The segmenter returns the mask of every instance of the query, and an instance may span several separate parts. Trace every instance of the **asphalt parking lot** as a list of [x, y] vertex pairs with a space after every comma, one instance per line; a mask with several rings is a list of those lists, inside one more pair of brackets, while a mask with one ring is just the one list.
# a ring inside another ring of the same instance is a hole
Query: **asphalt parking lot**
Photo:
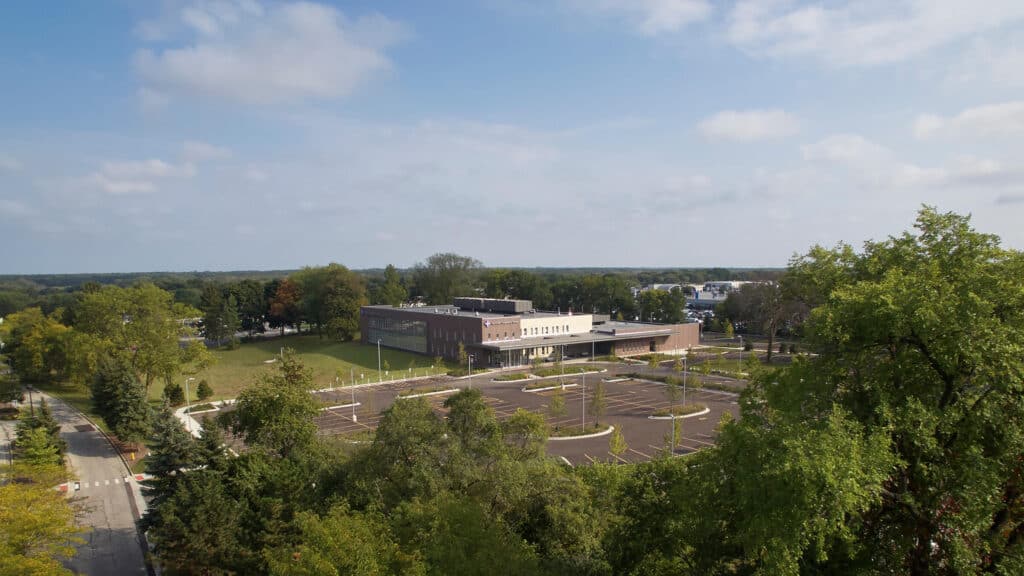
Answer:
[[[548, 440], [547, 453], [563, 458], [573, 465], [602, 461], [634, 462], [650, 459], [667, 449], [667, 439], [671, 433], [671, 421], [649, 419], [654, 412], [671, 406], [662, 383], [640, 380], [615, 381], [620, 374], [637, 371], [637, 367], [609, 364], [605, 373], [544, 379], [545, 383], [557, 386], [564, 384], [565, 415], [555, 419], [548, 414], [549, 401], [556, 391], [523, 391], [524, 384], [538, 380], [493, 382], [495, 373], [460, 379], [443, 377], [317, 392], [318, 398], [330, 407], [323, 410], [316, 420], [321, 435], [356, 435], [374, 430], [380, 421], [380, 413], [391, 405], [402, 391], [414, 388], [479, 388], [499, 420], [507, 419], [520, 407], [542, 415], [551, 426], [568, 426], [594, 422], [594, 415], [584, 408], [584, 396], [589, 405], [599, 380], [603, 385], [606, 409], [599, 422], [620, 428], [628, 448], [617, 457], [609, 451], [610, 434], [592, 438]], [[680, 436], [674, 453], [680, 456], [713, 444], [717, 425], [725, 412], [738, 416], [737, 396], [733, 393], [688, 387], [687, 403], [698, 402], [708, 406], [708, 413], [678, 420], [681, 424]], [[438, 394], [424, 397], [440, 414], [444, 414], [443, 402], [451, 394]], [[741, 384], [740, 381], [699, 375], [691, 372], [687, 375], [690, 384], [704, 380]]]

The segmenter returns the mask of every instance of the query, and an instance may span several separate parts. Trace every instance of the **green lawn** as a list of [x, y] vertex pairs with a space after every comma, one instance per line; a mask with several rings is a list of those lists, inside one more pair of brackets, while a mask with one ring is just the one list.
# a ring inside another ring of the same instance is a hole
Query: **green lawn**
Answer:
[[[199, 375], [190, 385], [190, 392], [195, 400], [195, 388], [199, 380], [206, 379], [214, 391], [213, 399], [234, 398], [241, 389], [255, 380], [259, 374], [275, 368], [275, 364], [264, 362], [277, 357], [282, 346], [295, 349], [304, 364], [313, 370], [313, 379], [317, 388], [332, 386], [336, 375], [340, 370], [339, 386], [350, 384], [350, 369], [354, 369], [356, 383], [378, 381], [377, 360], [377, 347], [356, 342], [338, 342], [327, 339], [320, 339], [314, 335], [297, 335], [262, 341], [242, 344], [236, 350], [217, 350], [213, 352], [218, 361]], [[451, 363], [435, 369], [431, 367], [432, 358], [411, 353], [381, 348], [381, 361], [390, 364], [389, 375], [380, 374], [383, 380], [403, 378], [410, 376], [409, 367], [413, 366], [412, 375], [443, 374], [452, 368]], [[151, 396], [159, 397], [163, 387], [155, 385], [151, 391]]]

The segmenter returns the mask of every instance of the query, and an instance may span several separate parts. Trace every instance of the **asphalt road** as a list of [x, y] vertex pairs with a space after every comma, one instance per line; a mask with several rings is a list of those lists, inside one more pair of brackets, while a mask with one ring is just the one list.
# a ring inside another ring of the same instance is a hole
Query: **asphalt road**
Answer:
[[70, 498], [80, 498], [88, 510], [80, 522], [92, 530], [81, 537], [86, 541], [77, 547], [77, 554], [64, 564], [77, 573], [89, 575], [143, 575], [147, 573], [135, 522], [144, 505], [139, 495], [140, 487], [134, 479], [128, 478], [129, 472], [117, 454], [99, 431], [94, 429], [80, 414], [58, 399], [46, 396], [54, 416], [61, 425], [61, 434], [67, 443], [69, 461], [78, 479], [78, 489], [72, 482], [68, 492]]

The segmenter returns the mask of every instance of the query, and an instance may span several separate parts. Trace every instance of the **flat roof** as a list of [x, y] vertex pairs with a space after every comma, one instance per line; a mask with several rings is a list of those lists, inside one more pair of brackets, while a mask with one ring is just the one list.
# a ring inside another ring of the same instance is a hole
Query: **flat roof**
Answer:
[[[462, 309], [452, 305], [418, 306], [396, 307], [385, 304], [364, 306], [361, 308], [368, 308], [407, 313], [450, 315], [455, 315], [465, 317], [496, 318], [507, 318], [511, 317], [522, 318], [546, 318], [580, 316], [593, 316], [589, 314], [573, 314], [544, 311], [535, 311], [520, 313], [508, 313], [477, 311]], [[457, 310], [457, 314], [452, 313]]]
[[660, 336], [671, 335], [673, 331], [672, 327], [658, 328], [649, 325], [652, 329], [646, 331], [617, 334], [593, 331], [579, 334], [542, 337], [520, 338], [509, 340], [487, 342], [471, 344], [466, 344], [467, 348], [480, 348], [495, 351], [504, 351], [539, 347], [584, 344], [595, 342], [620, 341], [649, 336]]

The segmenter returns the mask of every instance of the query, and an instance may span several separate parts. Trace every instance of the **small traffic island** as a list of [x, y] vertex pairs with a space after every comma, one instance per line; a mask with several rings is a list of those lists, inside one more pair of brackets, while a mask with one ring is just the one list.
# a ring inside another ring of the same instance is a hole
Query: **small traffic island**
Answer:
[[585, 427], [581, 425], [558, 426], [550, 428], [548, 440], [553, 441], [572, 440], [592, 438], [608, 435], [614, 430], [614, 426], [594, 423], [596, 424], [589, 424]]
[[690, 418], [708, 414], [710, 410], [708, 406], [702, 403], [689, 403], [685, 405], [681, 405], [656, 411], [647, 418], [654, 420], [668, 420]]
[[454, 388], [449, 385], [441, 385], [437, 386], [422, 386], [401, 391], [396, 397], [396, 399], [408, 399], [424, 397], [445, 395], [458, 392], [459, 388]]

